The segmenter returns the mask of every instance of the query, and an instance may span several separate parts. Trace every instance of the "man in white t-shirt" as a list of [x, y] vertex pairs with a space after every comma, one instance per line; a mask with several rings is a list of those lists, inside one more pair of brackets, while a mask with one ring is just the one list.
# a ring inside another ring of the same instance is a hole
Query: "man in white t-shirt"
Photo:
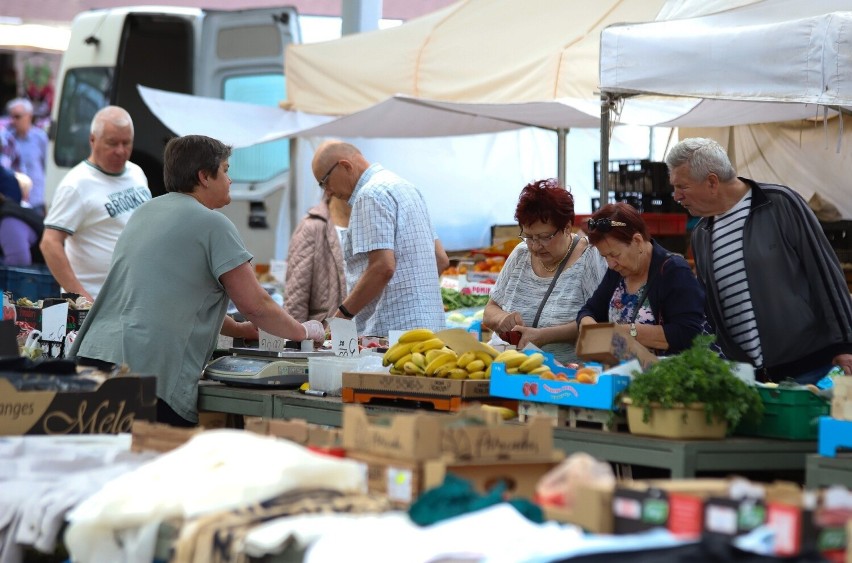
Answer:
[[91, 153], [89, 157], [69, 171], [59, 184], [45, 220], [45, 228], [40, 247], [50, 271], [64, 291], [79, 294], [94, 301], [107, 276], [116, 242], [132, 213], [143, 203], [151, 198], [146, 177], [140, 167], [128, 161], [132, 151], [134, 131], [131, 116], [123, 109], [116, 106], [106, 106], [93, 117], [90, 136]]

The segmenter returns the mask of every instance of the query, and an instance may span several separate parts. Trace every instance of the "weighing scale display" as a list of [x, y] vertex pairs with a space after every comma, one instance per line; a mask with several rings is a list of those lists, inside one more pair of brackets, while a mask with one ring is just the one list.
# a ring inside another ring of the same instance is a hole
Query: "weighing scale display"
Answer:
[[205, 371], [206, 378], [226, 383], [241, 385], [293, 385], [297, 386], [308, 381], [308, 366], [307, 359], [298, 359], [294, 358], [289, 360], [252, 358], [243, 356], [225, 356], [216, 359], [209, 363]]

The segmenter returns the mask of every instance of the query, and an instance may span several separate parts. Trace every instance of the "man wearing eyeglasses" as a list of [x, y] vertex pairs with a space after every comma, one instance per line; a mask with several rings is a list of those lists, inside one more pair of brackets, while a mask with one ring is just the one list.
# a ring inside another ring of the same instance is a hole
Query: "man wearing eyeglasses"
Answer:
[[45, 211], [44, 202], [45, 167], [48, 143], [48, 137], [43, 129], [33, 126], [33, 105], [27, 98], [16, 98], [7, 103], [6, 108], [11, 120], [16, 145], [20, 160], [20, 166], [15, 170], [28, 176], [32, 182], [32, 186], [28, 198], [29, 205], [43, 217]]
[[415, 186], [377, 164], [370, 164], [357, 147], [338, 140], [330, 140], [318, 147], [311, 166], [321, 188], [327, 190], [335, 197], [348, 202], [351, 207], [349, 228], [343, 235], [343, 252], [349, 294], [339, 307], [336, 316], [355, 320], [358, 333], [364, 335], [387, 335], [390, 330], [404, 330], [421, 327], [439, 331], [445, 324], [443, 306], [439, 285], [439, 270], [446, 267], [446, 260], [436, 268], [436, 257], [443, 252], [431, 223], [424, 199]]
[[738, 177], [724, 149], [712, 139], [693, 138], [682, 141], [672, 148], [666, 158], [675, 200], [692, 214], [703, 218], [692, 232], [692, 243], [698, 278], [706, 288], [707, 314], [714, 326], [720, 347], [728, 358], [753, 364], [760, 380], [777, 381], [792, 377], [800, 384], [815, 383], [836, 364], [848, 375], [852, 375], [852, 301], [837, 257], [814, 214], [800, 195], [787, 187]]

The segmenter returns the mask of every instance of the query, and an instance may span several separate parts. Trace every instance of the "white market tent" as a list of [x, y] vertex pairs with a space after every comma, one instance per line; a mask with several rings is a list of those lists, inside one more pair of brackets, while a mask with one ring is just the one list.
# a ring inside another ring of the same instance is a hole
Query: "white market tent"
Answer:
[[[691, 111], [665, 124], [686, 127], [748, 126], [715, 133], [723, 138], [740, 172], [790, 185], [808, 198], [817, 192], [837, 206], [844, 217], [852, 217], [852, 198], [848, 197], [849, 141], [843, 142], [842, 120], [836, 118], [836, 110], [852, 110], [852, 0], [764, 0], [746, 4], [738, 2], [728, 9], [704, 16], [608, 27], [601, 34], [600, 65], [600, 89], [605, 99], [627, 106], [646, 95], [689, 97], [703, 100]], [[794, 124], [770, 124], [811, 118], [821, 126]], [[678, 16], [690, 15], [689, 3], [682, 3]], [[710, 9], [717, 9], [726, 2], [716, 2]]]

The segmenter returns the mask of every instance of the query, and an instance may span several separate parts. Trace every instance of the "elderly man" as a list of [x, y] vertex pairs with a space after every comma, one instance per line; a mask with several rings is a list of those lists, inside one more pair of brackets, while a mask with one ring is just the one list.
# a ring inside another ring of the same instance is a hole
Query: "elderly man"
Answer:
[[438, 330], [445, 326], [436, 260], [443, 252], [431, 224], [424, 199], [415, 186], [377, 164], [370, 164], [356, 146], [336, 140], [324, 142], [318, 149], [312, 161], [312, 168], [321, 188], [328, 190], [333, 196], [348, 202], [352, 209], [349, 226], [343, 238], [343, 251], [349, 294], [339, 308], [336, 317], [355, 318], [358, 334], [387, 335], [389, 330], [402, 330], [420, 327]]
[[838, 260], [814, 214], [801, 196], [786, 186], [761, 183], [738, 177], [724, 149], [712, 139], [692, 138], [678, 143], [666, 157], [675, 200], [693, 215], [703, 217], [693, 231], [692, 244], [698, 277], [706, 289], [707, 313], [715, 328], [719, 345], [728, 358], [753, 364], [761, 380], [776, 381], [791, 378], [804, 385], [820, 380], [834, 365], [841, 366], [847, 375], [852, 374], [852, 301]]
[[15, 142], [20, 161], [17, 171], [22, 173], [29, 177], [32, 182], [32, 186], [27, 199], [29, 206], [43, 216], [44, 212], [45, 165], [47, 156], [48, 138], [44, 130], [33, 126], [33, 105], [27, 98], [16, 98], [7, 103], [6, 108], [11, 120]]
[[143, 203], [151, 199], [146, 177], [140, 167], [128, 161], [132, 151], [134, 130], [130, 115], [121, 107], [107, 106], [96, 113], [91, 124], [90, 139], [91, 152], [89, 157], [69, 171], [58, 186], [47, 216], [40, 249], [51, 272], [64, 291], [76, 293], [94, 301], [107, 276], [115, 244], [130, 216]]

